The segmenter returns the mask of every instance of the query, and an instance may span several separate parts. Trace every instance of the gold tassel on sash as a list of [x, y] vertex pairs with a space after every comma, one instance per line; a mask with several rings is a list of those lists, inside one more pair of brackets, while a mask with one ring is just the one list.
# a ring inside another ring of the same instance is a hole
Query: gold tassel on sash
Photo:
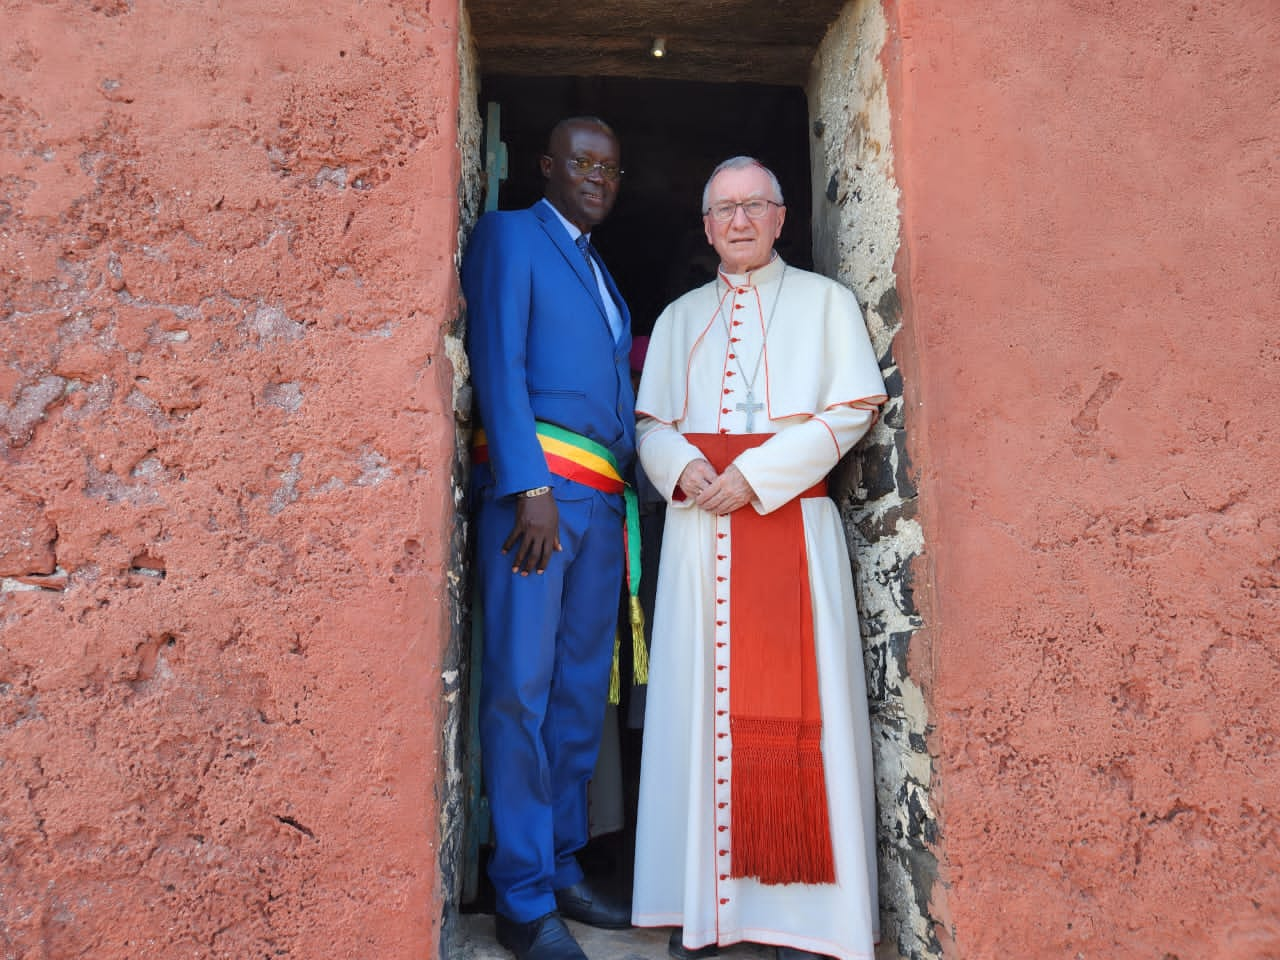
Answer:
[[[643, 609], [638, 597], [632, 595], [629, 599], [629, 616], [633, 646], [632, 654], [633, 660], [632, 681], [635, 686], [648, 684], [648, 653], [644, 633], [645, 619]], [[620, 663], [620, 653], [621, 643], [620, 630], [615, 630], [615, 637], [609, 683], [608, 700], [609, 705], [618, 705], [620, 701], [621, 676]]]
[[[645, 641], [645, 623], [644, 612], [638, 596], [632, 595], [630, 599], [630, 620], [633, 644], [633, 685], [644, 685], [648, 683], [648, 653]], [[615, 652], [615, 665], [618, 658]]]
[[615, 629], [615, 638], [609, 682], [608, 695], [608, 704], [617, 706], [620, 702], [620, 633]]

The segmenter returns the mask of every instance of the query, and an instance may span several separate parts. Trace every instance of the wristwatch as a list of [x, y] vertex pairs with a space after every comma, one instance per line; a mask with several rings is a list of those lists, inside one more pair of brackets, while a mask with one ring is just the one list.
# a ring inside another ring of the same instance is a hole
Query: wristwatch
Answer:
[[524, 490], [517, 495], [524, 498], [534, 498], [550, 492], [552, 487], [546, 485]]

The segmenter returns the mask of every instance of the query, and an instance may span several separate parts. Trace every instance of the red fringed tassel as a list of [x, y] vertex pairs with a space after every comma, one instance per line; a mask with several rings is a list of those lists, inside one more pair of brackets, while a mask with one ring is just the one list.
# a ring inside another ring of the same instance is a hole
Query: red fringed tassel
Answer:
[[731, 791], [732, 824], [730, 875], [737, 877], [751, 877], [770, 885], [793, 883], [824, 884], [835, 880], [820, 742], [820, 725], [781, 720], [735, 718], [732, 730], [734, 764]]

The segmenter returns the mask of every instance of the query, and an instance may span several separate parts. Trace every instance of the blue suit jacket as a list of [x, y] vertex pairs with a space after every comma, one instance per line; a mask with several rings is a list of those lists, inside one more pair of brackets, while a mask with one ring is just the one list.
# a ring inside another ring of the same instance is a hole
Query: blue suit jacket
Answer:
[[488, 440], [490, 464], [497, 497], [553, 482], [535, 432], [535, 420], [545, 420], [594, 440], [610, 449], [627, 477], [634, 457], [634, 399], [629, 370], [630, 314], [606, 268], [599, 264], [623, 320], [622, 338], [614, 341], [594, 276], [554, 211], [541, 201], [526, 210], [492, 212], [481, 217], [470, 240], [462, 267], [462, 284], [467, 303], [469, 356], [475, 397]]

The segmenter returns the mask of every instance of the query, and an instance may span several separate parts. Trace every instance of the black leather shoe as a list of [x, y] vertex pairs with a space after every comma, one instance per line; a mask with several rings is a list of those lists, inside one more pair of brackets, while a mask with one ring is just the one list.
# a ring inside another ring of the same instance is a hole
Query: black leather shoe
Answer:
[[707, 958], [718, 956], [719, 950], [718, 945], [713, 943], [699, 948], [688, 948], [683, 945], [683, 928], [679, 927], [672, 930], [668, 945], [668, 955], [676, 960], [703, 960]]
[[630, 906], [594, 889], [585, 879], [577, 884], [555, 891], [555, 897], [561, 916], [595, 927], [605, 929], [625, 929], [631, 926]]
[[776, 954], [777, 960], [831, 960], [825, 955], [790, 947], [778, 946], [776, 949]]
[[585, 954], [559, 915], [553, 912], [528, 923], [518, 923], [499, 913], [495, 916], [497, 938], [500, 944], [512, 952], [518, 960], [587, 960]]

